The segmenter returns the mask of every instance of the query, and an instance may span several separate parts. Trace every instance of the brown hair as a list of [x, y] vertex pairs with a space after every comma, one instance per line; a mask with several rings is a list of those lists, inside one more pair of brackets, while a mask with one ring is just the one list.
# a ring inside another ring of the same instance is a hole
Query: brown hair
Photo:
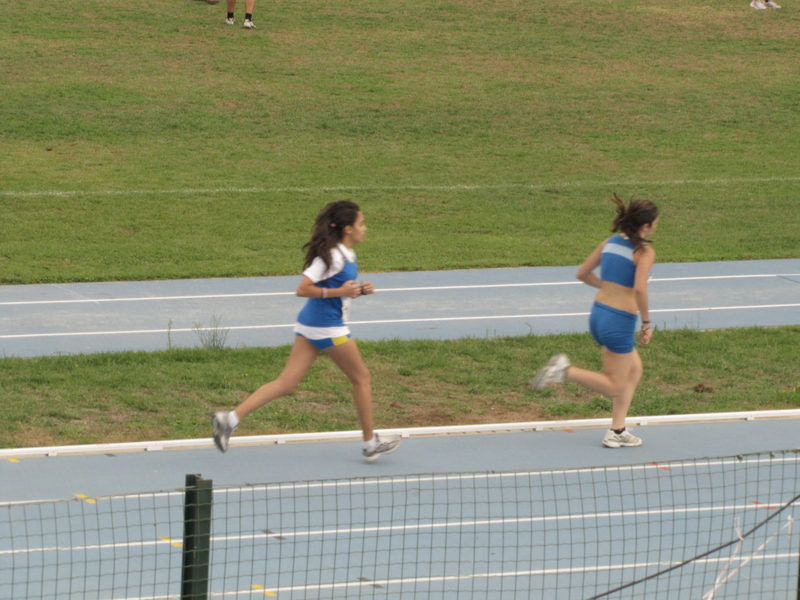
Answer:
[[342, 240], [345, 227], [354, 225], [360, 210], [358, 205], [349, 201], [336, 201], [325, 206], [316, 219], [312, 234], [311, 240], [302, 247], [306, 252], [303, 269], [308, 268], [316, 257], [321, 257], [328, 269], [331, 265], [331, 250]]
[[651, 224], [659, 217], [659, 211], [656, 205], [649, 201], [643, 200], [631, 200], [626, 208], [623, 201], [615, 193], [611, 199], [617, 206], [617, 215], [613, 222], [611, 231], [624, 233], [634, 245], [636, 251], [651, 241], [640, 236], [639, 231], [643, 225]]

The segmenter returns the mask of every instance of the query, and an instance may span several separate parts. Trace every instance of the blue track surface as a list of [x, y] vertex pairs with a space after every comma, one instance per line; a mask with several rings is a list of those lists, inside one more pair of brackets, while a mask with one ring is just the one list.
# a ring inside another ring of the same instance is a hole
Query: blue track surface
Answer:
[[[193, 326], [208, 326], [213, 316], [220, 317], [222, 328], [229, 329], [228, 346], [275, 346], [291, 343], [294, 321], [303, 301], [294, 295], [299, 277], [256, 278], [22, 286], [0, 286], [0, 346], [6, 356], [28, 356], [130, 350], [154, 351], [167, 348], [169, 343], [179, 346], [200, 345]], [[377, 274], [366, 274], [362, 277], [373, 282], [380, 293], [354, 301], [351, 328], [359, 339], [450, 339], [471, 336], [508, 336], [585, 331], [594, 290], [575, 280], [575, 267], [561, 267]], [[650, 291], [652, 320], [657, 327], [709, 329], [736, 326], [800, 324], [800, 259], [765, 261], [659, 264], [654, 267]]]
[[[579, 600], [680, 563], [730, 541], [775, 514], [775, 518], [742, 543], [711, 554], [669, 576], [663, 576], [612, 598], [698, 598], [712, 588], [728, 564], [741, 568], [718, 597], [769, 600], [795, 598], [800, 532], [792, 532], [790, 519], [800, 516], [796, 505], [777, 512], [795, 496], [800, 460], [795, 452], [703, 460], [683, 459], [648, 461], [652, 456], [692, 455], [691, 440], [723, 431], [716, 425], [647, 428], [648, 450], [606, 451], [606, 467], [586, 467], [599, 444], [595, 431], [423, 438], [379, 464], [357, 465], [352, 443], [235, 449], [225, 456], [206, 451], [54, 459], [29, 459], [15, 465], [17, 475], [59, 463], [66, 478], [80, 460], [92, 473], [71, 481], [73, 486], [126, 488], [153, 466], [153, 482], [199, 467], [215, 482], [211, 548], [211, 594], [247, 597], [256, 590], [287, 599], [370, 598], [474, 599], [487, 598]], [[31, 579], [35, 585], [24, 587], [27, 598], [180, 598], [183, 493], [177, 491], [108, 497], [83, 493], [70, 503], [0, 505], [0, 558], [13, 566], [15, 581]], [[737, 423], [740, 436], [780, 443], [788, 422]], [[0, 567], [0, 598], [17, 598], [22, 588]], [[247, 476], [245, 485], [224, 485], [249, 467], [251, 476], [272, 474], [262, 482]], [[298, 475], [324, 472], [325, 478], [298, 482]], [[425, 465], [433, 474], [404, 474]], [[535, 465], [555, 462], [563, 466], [539, 470]], [[333, 479], [339, 473], [359, 474], [357, 478]], [[471, 473], [449, 472], [467, 466]], [[751, 441], [737, 447], [758, 447]], [[17, 594], [3, 595], [4, 586]]]

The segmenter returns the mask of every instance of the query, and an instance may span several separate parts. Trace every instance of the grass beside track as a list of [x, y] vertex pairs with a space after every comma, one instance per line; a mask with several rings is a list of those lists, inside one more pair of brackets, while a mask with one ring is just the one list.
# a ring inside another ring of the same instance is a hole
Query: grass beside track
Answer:
[[330, 199], [353, 199], [363, 204], [370, 229], [360, 264], [367, 271], [577, 265], [606, 232], [613, 210], [605, 200], [613, 192], [652, 199], [664, 209], [657, 239], [660, 261], [798, 258], [800, 155], [797, 33], [800, 9], [790, 3], [778, 11], [752, 11], [744, 0], [699, 3], [687, 0], [565, 0], [554, 4], [521, 0], [353, 0], [345, 4], [301, 0], [256, 7], [257, 31], [225, 26], [223, 5], [168, 0], [53, 2], [8, 2], [0, 26], [0, 222], [0, 283], [28, 283], [297, 274], [313, 216]]
[[[153, 353], [122, 353], [0, 360], [0, 398], [6, 417], [0, 423], [0, 447], [24, 447], [208, 437], [213, 411], [232, 408], [258, 386], [277, 376], [288, 355], [289, 346], [277, 348], [227, 349], [175, 349]], [[571, 384], [536, 392], [528, 385], [534, 373], [554, 351], [566, 351], [576, 365], [598, 370], [600, 354], [587, 334], [555, 336], [401, 342], [360, 342], [360, 346], [373, 376], [377, 428], [610, 417], [611, 401]], [[797, 372], [796, 349], [800, 326], [773, 329], [755, 328], [702, 332], [689, 330], [657, 332], [649, 346], [640, 348], [646, 372], [631, 408], [630, 415], [681, 414], [800, 408], [800, 380]], [[249, 435], [358, 429], [347, 381], [329, 359], [321, 357], [295, 395], [275, 401], [246, 418], [238, 434]]]

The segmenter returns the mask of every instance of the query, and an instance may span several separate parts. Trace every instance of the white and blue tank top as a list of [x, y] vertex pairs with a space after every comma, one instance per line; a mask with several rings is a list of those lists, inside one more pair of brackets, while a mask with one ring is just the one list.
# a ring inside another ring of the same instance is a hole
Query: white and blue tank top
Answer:
[[[311, 265], [303, 274], [311, 279], [317, 287], [323, 288], [334, 289], [341, 287], [345, 282], [357, 279], [358, 271], [354, 252], [339, 243], [331, 252], [331, 266], [327, 269], [320, 257], [315, 258]], [[298, 316], [297, 322], [302, 326], [317, 328], [344, 328], [349, 315], [350, 298], [342, 297], [334, 298], [309, 298]]]
[[618, 234], [609, 239], [602, 250], [601, 259], [601, 281], [609, 281], [630, 288], [634, 287], [636, 267], [633, 257], [635, 245], [628, 239]]

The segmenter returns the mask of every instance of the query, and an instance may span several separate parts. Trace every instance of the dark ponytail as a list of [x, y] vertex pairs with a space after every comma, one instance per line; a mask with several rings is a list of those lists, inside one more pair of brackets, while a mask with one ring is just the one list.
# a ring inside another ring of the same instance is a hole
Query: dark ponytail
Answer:
[[617, 216], [614, 220], [612, 226], [611, 231], [624, 233], [634, 245], [636, 251], [651, 240], [641, 238], [639, 232], [642, 226], [651, 224], [658, 218], [659, 214], [658, 208], [652, 202], [644, 200], [631, 200], [627, 208], [623, 202], [615, 193], [611, 199], [617, 206]]
[[320, 257], [329, 269], [331, 265], [331, 250], [342, 240], [344, 233], [344, 228], [355, 224], [360, 209], [358, 205], [349, 201], [336, 201], [325, 206], [316, 219], [312, 234], [311, 240], [302, 247], [306, 252], [303, 269], [308, 268], [316, 257]]

